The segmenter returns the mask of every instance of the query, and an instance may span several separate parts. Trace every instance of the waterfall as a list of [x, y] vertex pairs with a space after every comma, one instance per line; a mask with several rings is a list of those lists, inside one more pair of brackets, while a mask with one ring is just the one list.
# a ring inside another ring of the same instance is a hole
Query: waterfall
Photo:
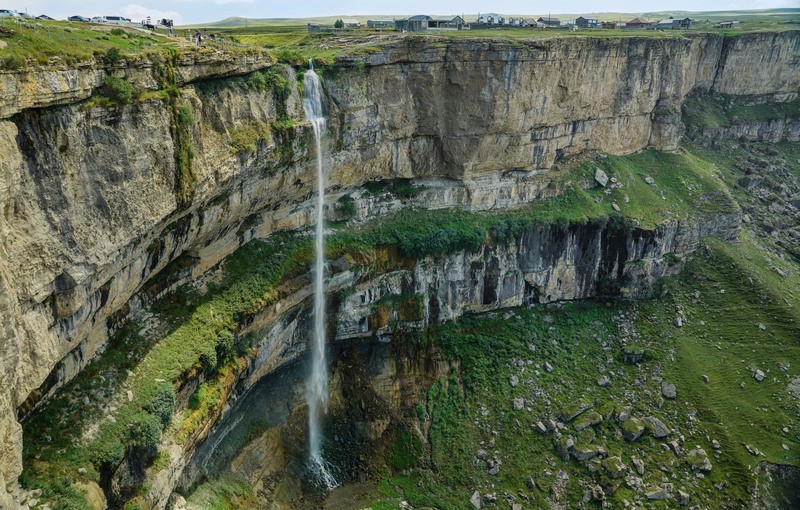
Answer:
[[328, 489], [336, 487], [336, 481], [330, 473], [322, 456], [321, 447], [322, 434], [321, 427], [321, 416], [327, 412], [328, 400], [328, 377], [325, 350], [324, 242], [324, 204], [325, 174], [323, 164], [322, 141], [326, 128], [325, 118], [322, 106], [322, 84], [310, 61], [309, 70], [305, 73], [303, 106], [306, 119], [312, 124], [316, 148], [317, 180], [316, 227], [315, 240], [314, 289], [314, 335], [309, 349], [311, 353], [311, 367], [306, 388], [306, 397], [308, 405], [309, 455], [310, 467], [318, 482]]

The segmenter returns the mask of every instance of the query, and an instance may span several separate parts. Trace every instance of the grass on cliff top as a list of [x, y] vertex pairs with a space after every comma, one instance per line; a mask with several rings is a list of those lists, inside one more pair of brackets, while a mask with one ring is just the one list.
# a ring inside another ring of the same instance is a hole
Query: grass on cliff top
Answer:
[[[466, 507], [473, 490], [525, 498], [525, 506], [545, 506], [556, 491], [565, 507], [577, 506], [584, 494], [583, 479], [602, 485], [613, 508], [634, 500], [635, 492], [609, 477], [599, 463], [592, 470], [574, 460], [566, 462], [557, 455], [553, 435], [535, 432], [532, 425], [581, 399], [605, 417], [628, 404], [636, 417], [657, 416], [675, 431], [669, 439], [684, 435], [683, 447], [687, 452], [698, 445], [705, 449], [714, 468], [702, 478], [694, 476], [685, 454], [676, 455], [648, 434], [632, 444], [622, 439], [617, 425], [609, 418], [582, 432], [567, 430], [580, 444], [603, 445], [611, 455], [619, 455], [632, 473], [632, 455], [645, 461], [644, 484], [649, 488], [662, 486], [665, 480], [691, 495], [692, 501], [712, 508], [739, 507], [749, 502], [757, 478], [755, 466], [762, 461], [800, 466], [800, 402], [787, 391], [788, 382], [800, 376], [800, 315], [796, 296], [787, 304], [782, 297], [800, 288], [797, 269], [789, 280], [776, 279], [769, 266], [777, 262], [747, 235], [739, 247], [708, 238], [690, 260], [684, 273], [664, 281], [666, 296], [637, 303], [576, 303], [519, 309], [508, 319], [502, 313], [468, 316], [431, 330], [424, 337], [461, 362], [461, 377], [436, 383], [424, 398], [429, 444], [418, 468], [403, 476], [389, 477], [387, 482], [414, 506], [434, 506], [446, 510]], [[621, 339], [644, 346], [647, 358], [639, 366], [621, 362]], [[489, 476], [486, 465], [474, 459], [479, 448], [502, 460], [498, 476]], [[677, 386], [677, 400], [665, 402], [661, 397], [660, 380], [670, 381]], [[515, 397], [526, 397], [531, 411], [513, 411], [512, 402]], [[750, 373], [751, 366], [764, 370], [768, 378], [758, 384]], [[689, 320], [681, 329], [673, 325], [678, 307]], [[746, 450], [745, 444], [759, 449], [765, 456], [756, 458]], [[604, 374], [611, 378], [610, 386], [600, 387], [596, 380]], [[560, 486], [555, 473], [565, 471], [568, 481]], [[630, 324], [641, 334], [641, 338], [630, 338]], [[555, 367], [549, 374], [542, 367], [546, 360]], [[712, 447], [711, 438], [722, 444], [718, 454]], [[536, 483], [535, 490], [525, 483], [529, 475]], [[511, 375], [518, 375], [518, 386], [509, 384]]]
[[[69, 65], [91, 60], [95, 55], [105, 55], [109, 49], [114, 48], [120, 51], [123, 58], [132, 55], [143, 57], [149, 53], [159, 50], [169, 43], [168, 39], [133, 30], [123, 30], [117, 27], [105, 25], [51, 21], [33, 21], [30, 28], [6, 18], [0, 18], [0, 30], [13, 31], [13, 35], [2, 38], [9, 46], [0, 51], [0, 68], [15, 70], [32, 64], [47, 65], [52, 57], [57, 57]], [[37, 27], [34, 23], [42, 25]]]
[[230, 54], [258, 52], [256, 47], [245, 47], [220, 41], [207, 40], [202, 49], [189, 45], [185, 38], [169, 37], [164, 34], [152, 34], [133, 28], [106, 24], [78, 23], [58, 21], [40, 21], [36, 20], [20, 23], [9, 18], [0, 18], [0, 38], [9, 45], [0, 51], [0, 70], [4, 69], [13, 71], [35, 65], [52, 65], [51, 59], [72, 66], [84, 62], [91, 62], [93, 58], [106, 56], [109, 50], [117, 50], [121, 59], [138, 61], [151, 58], [157, 55], [165, 54], [168, 50], [178, 48], [182, 51], [200, 53], [216, 51], [222, 48]]

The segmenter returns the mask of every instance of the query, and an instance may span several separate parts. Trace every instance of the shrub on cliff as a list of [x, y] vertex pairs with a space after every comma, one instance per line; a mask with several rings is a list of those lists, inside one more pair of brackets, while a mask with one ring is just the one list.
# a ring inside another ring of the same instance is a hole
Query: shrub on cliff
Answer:
[[337, 203], [342, 217], [346, 219], [350, 219], [354, 217], [356, 213], [355, 200], [349, 195], [344, 195], [338, 199]]
[[172, 385], [168, 384], [162, 384], [156, 391], [156, 393], [147, 405], [146, 410], [152, 415], [158, 418], [162, 425], [162, 427], [166, 427], [170, 422], [175, 406], [176, 396]]
[[114, 66], [118, 64], [121, 58], [119, 48], [112, 47], [107, 50], [105, 54], [105, 60], [109, 65]]
[[115, 105], [120, 106], [126, 105], [130, 103], [133, 97], [134, 92], [133, 85], [124, 79], [111, 76], [106, 76], [101, 92], [103, 96], [111, 100]]
[[216, 347], [216, 351], [218, 363], [223, 363], [233, 358], [236, 353], [236, 349], [234, 335], [228, 330], [223, 330], [218, 335]]
[[195, 122], [191, 106], [189, 103], [182, 102], [177, 106], [176, 117], [176, 121], [179, 127], [184, 128], [188, 128], [192, 126]]
[[243, 84], [244, 90], [272, 91], [276, 99], [280, 101], [285, 101], [291, 93], [291, 85], [289, 81], [282, 72], [281, 65], [276, 68], [272, 68], [265, 73], [257, 71], [251, 74]]
[[394, 442], [390, 445], [387, 458], [389, 465], [395, 470], [400, 471], [410, 469], [418, 465], [421, 456], [423, 452], [423, 443], [416, 434], [405, 430], [399, 432]]
[[97, 447], [93, 450], [91, 460], [95, 467], [99, 470], [106, 466], [114, 469], [122, 460], [124, 456], [124, 446], [118, 441], [114, 441]]

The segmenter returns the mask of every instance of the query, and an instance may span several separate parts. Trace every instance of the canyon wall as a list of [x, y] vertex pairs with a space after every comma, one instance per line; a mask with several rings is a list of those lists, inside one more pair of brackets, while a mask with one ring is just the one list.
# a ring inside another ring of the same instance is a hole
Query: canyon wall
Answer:
[[[307, 157], [309, 131], [306, 126], [276, 127], [275, 121], [302, 116], [293, 70], [281, 70], [291, 90], [286, 98], [229, 79], [204, 88], [212, 80], [271, 66], [268, 58], [215, 56], [158, 63], [174, 67], [181, 103], [192, 112], [190, 125], [177, 127], [174, 112], [163, 100], [150, 99], [117, 108], [100, 108], [84, 102], [107, 73], [115, 73], [148, 90], [164, 85], [153, 61], [114, 68], [41, 69], [0, 73], [0, 234], [0, 310], [4, 317], [0, 338], [0, 502], [21, 471], [21, 432], [15, 414], [24, 415], [101, 353], [110, 334], [148, 299], [140, 291], [148, 281], [163, 279], [162, 290], [171, 283], [196, 277], [248, 240], [308, 224], [314, 175]], [[725, 38], [714, 35], [668, 38], [570, 38], [534, 41], [445, 41], [408, 36], [365, 56], [342, 59], [325, 75], [332, 127], [330, 201], [369, 180], [409, 177], [435, 181], [440, 204], [482, 210], [520, 205], [553, 192], [548, 171], [558, 158], [588, 150], [624, 154], [650, 147], [675, 150], [682, 134], [679, 106], [687, 94], [710, 92], [764, 96], [765, 100], [793, 100], [800, 88], [799, 31]], [[537, 267], [527, 284], [545, 297], [557, 298], [546, 282], [558, 267]], [[192, 261], [184, 272], [167, 275], [161, 271], [182, 254]], [[369, 217], [387, 212], [378, 203], [364, 213]], [[189, 166], [177, 156], [189, 144]]]
[[[738, 210], [703, 215], [690, 222], [668, 223], [654, 230], [634, 228], [606, 219], [571, 225], [543, 224], [529, 228], [509, 244], [486, 244], [476, 251], [459, 251], [445, 256], [410, 259], [401, 256], [391, 247], [365, 251], [357, 265], [344, 258], [330, 263], [328, 336], [340, 344], [355, 339], [378, 340], [380, 344], [396, 341], [398, 331], [421, 331], [469, 313], [478, 313], [523, 305], [608, 295], [632, 297], [649, 295], [655, 281], [680, 269], [670, 254], [678, 258], [697, 249], [701, 237], [712, 236], [731, 241], [738, 239], [740, 222]], [[249, 426], [249, 415], [272, 411], [268, 421], [274, 425], [293, 414], [301, 416], [289, 395], [300, 390], [287, 380], [302, 379], [305, 370], [298, 367], [276, 379], [269, 390], [259, 383], [295, 362], [302, 364], [307, 342], [312, 336], [311, 284], [304, 284], [281, 299], [281, 307], [269, 307], [254, 317], [240, 334], [256, 332], [259, 339], [253, 356], [235, 383], [231, 382], [228, 402], [213, 428], [206, 429], [196, 441], [168, 445], [171, 468], [157, 472], [146, 498], [151, 508], [165, 508], [177, 485], [185, 489], [227, 468], [255, 482], [262, 476], [284, 469], [289, 445], [283, 445], [275, 430], [262, 437], [238, 431]], [[287, 394], [267, 403], [249, 392], [279, 391]], [[399, 389], [382, 391], [394, 410], [400, 408]], [[381, 430], [373, 432], [379, 437], [389, 420], [371, 424]], [[334, 393], [334, 407], [347, 405]], [[295, 280], [311, 282], [310, 275], [302, 275]], [[424, 377], [417, 366], [416, 377]], [[243, 406], [257, 406], [257, 412]], [[276, 451], [263, 450], [271, 445]]]

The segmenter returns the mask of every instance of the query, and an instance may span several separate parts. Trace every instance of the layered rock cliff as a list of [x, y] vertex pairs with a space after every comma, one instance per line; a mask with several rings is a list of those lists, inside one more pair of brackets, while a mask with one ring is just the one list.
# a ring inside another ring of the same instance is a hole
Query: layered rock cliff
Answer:
[[[21, 468], [21, 434], [15, 413], [22, 417], [71, 378], [104, 348], [108, 338], [128, 316], [153, 298], [141, 289], [155, 280], [155, 295], [177, 282], [195, 278], [249, 239], [308, 224], [314, 178], [306, 157], [308, 129], [285, 120], [301, 116], [296, 81], [291, 68], [275, 72], [285, 80], [285, 93], [243, 86], [241, 81], [209, 82], [213, 78], [269, 67], [269, 62], [248, 57], [248, 62], [171, 62], [182, 97], [169, 101], [150, 99], [123, 107], [103, 108], [80, 102], [112, 71], [145, 88], [158, 89], [164, 82], [154, 62], [121, 69], [40, 70], [2, 74], [0, 141], [6, 148], [0, 157], [0, 234], [0, 309], [3, 313], [0, 406], [0, 488], [13, 487]], [[371, 179], [426, 178], [439, 192], [423, 205], [466, 207], [477, 210], [512, 207], [559, 191], [549, 170], [557, 159], [589, 150], [623, 154], [649, 147], [673, 151], [681, 137], [680, 106], [687, 94], [715, 93], [759, 95], [765, 100], [794, 100], [800, 87], [799, 32], [731, 37], [566, 39], [531, 42], [468, 41], [443, 43], [409, 36], [372, 55], [341, 61], [326, 76], [332, 132], [331, 200]], [[597, 254], [597, 264], [604, 260], [600, 230], [579, 237], [532, 232], [523, 258], [516, 251], [491, 255], [497, 263], [469, 273], [482, 281], [480, 297], [465, 273], [463, 302], [447, 304], [445, 310], [533, 297], [564, 300], [591, 294], [598, 265], [556, 292], [552, 283], [572, 262], [562, 259], [578, 246]], [[623, 260], [646, 259], [692, 244], [680, 240], [701, 235], [675, 225], [653, 236], [669, 240], [651, 246], [644, 240], [626, 240]], [[182, 270], [165, 275], [161, 270], [184, 253], [188, 262]], [[360, 208], [365, 218], [387, 212], [379, 203]], [[469, 256], [462, 254], [439, 273], [459, 265], [466, 272]], [[357, 332], [361, 321], [357, 313], [341, 325]], [[191, 121], [178, 124], [178, 107], [191, 111]], [[559, 245], [535, 255], [537, 243]], [[645, 280], [659, 275], [657, 270], [640, 274]], [[498, 275], [518, 271], [507, 281]], [[720, 231], [728, 238], [736, 226]], [[608, 271], [623, 269], [614, 261]], [[191, 152], [188, 162], [177, 155]]]

